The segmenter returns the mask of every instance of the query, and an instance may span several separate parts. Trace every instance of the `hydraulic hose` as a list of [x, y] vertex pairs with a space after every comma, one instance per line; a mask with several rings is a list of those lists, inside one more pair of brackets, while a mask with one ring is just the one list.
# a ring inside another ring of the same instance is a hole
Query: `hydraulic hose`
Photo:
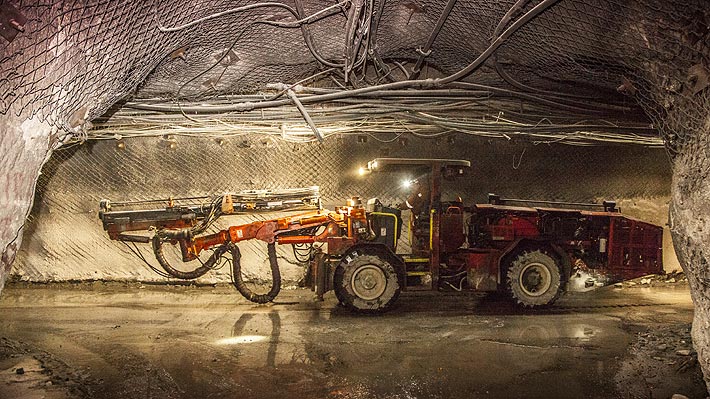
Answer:
[[[180, 279], [187, 280], [195, 279], [203, 275], [214, 268], [215, 265], [222, 255], [230, 249], [234, 258], [235, 256], [235, 251], [232, 247], [237, 248], [228, 242], [218, 247], [213, 253], [208, 260], [203, 263], [197, 269], [190, 271], [183, 271], [175, 269], [167, 260], [164, 255], [162, 247], [164, 238], [157, 234], [152, 238], [152, 246], [157, 261], [170, 276]], [[236, 251], [236, 255], [238, 255], [238, 248]]]
[[232, 270], [233, 285], [243, 297], [252, 302], [263, 304], [273, 301], [280, 291], [281, 285], [281, 279], [276, 252], [275, 243], [268, 243], [268, 252], [269, 260], [272, 276], [272, 286], [268, 293], [264, 294], [257, 294], [247, 287], [241, 275], [241, 255], [237, 246], [233, 244], [228, 244], [235, 248], [231, 251], [233, 255]]

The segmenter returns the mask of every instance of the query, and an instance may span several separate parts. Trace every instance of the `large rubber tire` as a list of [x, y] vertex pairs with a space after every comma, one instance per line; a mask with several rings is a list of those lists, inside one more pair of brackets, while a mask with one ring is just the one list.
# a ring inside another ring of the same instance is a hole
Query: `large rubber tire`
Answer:
[[401, 291], [399, 280], [395, 267], [387, 261], [376, 255], [345, 256], [334, 272], [334, 289], [337, 297], [343, 305], [352, 310], [361, 313], [380, 313], [390, 309], [397, 299]]
[[[344, 306], [348, 298], [347, 297], [346, 291], [336, 288], [336, 278], [342, 278], [342, 276], [336, 277], [340, 269], [344, 268], [346, 264], [350, 263], [354, 258], [365, 255], [363, 253], [359, 253], [356, 249], [344, 255], [339, 265], [336, 267], [333, 278], [333, 290], [337, 299], [338, 299], [340, 305]], [[343, 272], [341, 269], [341, 273]]]
[[555, 259], [540, 250], [529, 252], [523, 252], [512, 261], [507, 271], [507, 292], [518, 305], [528, 308], [542, 307], [550, 305], [558, 299], [562, 291], [561, 276], [560, 270]]

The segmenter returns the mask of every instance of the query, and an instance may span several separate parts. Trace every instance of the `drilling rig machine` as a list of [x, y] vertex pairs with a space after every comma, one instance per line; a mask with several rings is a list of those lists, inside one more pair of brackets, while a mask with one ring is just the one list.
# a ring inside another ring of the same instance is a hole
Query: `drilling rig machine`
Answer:
[[[568, 289], [573, 278], [582, 274], [602, 276], [609, 282], [662, 272], [662, 228], [622, 215], [614, 202], [606, 201], [602, 204], [587, 204], [505, 199], [489, 194], [489, 203], [464, 206], [461, 200], [442, 201], [442, 180], [462, 178], [470, 164], [467, 160], [379, 158], [369, 162], [363, 172], [373, 172], [396, 168], [409, 168], [424, 174], [402, 207], [386, 207], [375, 198], [363, 204], [357, 196], [349, 200], [347, 205], [330, 210], [321, 209], [314, 192], [291, 192], [291, 204], [317, 204], [318, 209], [308, 213], [234, 226], [211, 234], [202, 233], [219, 216], [254, 207], [248, 198], [231, 195], [216, 198], [206, 207], [174, 207], [150, 211], [129, 211], [113, 210], [109, 201], [102, 201], [100, 216], [110, 238], [121, 241], [151, 243], [158, 262], [170, 276], [183, 279], [195, 279], [208, 271], [226, 254], [231, 254], [233, 282], [239, 292], [252, 302], [263, 303], [274, 300], [281, 287], [275, 245], [310, 246], [305, 283], [320, 297], [332, 290], [341, 304], [356, 312], [375, 313], [390, 310], [403, 290], [503, 291], [518, 305], [528, 308], [550, 306]], [[267, 242], [273, 282], [268, 293], [257, 294], [246, 285], [242, 276], [238, 243], [252, 238]], [[180, 246], [183, 261], [195, 260], [204, 249], [215, 251], [205, 263], [191, 272], [179, 272], [163, 255], [162, 247], [167, 242]], [[397, 254], [397, 243], [401, 238], [403, 220], [401, 208], [412, 210], [409, 225], [411, 253]], [[128, 232], [148, 229], [152, 237]]]

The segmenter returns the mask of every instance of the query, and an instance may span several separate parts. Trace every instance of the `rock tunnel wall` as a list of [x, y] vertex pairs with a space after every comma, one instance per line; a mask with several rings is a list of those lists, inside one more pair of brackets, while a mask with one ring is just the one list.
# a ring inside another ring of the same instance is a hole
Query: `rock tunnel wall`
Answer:
[[[117, 101], [142, 89], [144, 98], [159, 95], [170, 98], [186, 95], [207, 97], [263, 87], [265, 83], [294, 81], [316, 70], [317, 65], [298, 30], [269, 27], [262, 20], [273, 22], [294, 19], [284, 11], [265, 10], [232, 14], [216, 23], [199, 24], [172, 32], [160, 31], [156, 25], [177, 26], [235, 5], [234, 1], [45, 1], [20, 0], [0, 3], [4, 8], [11, 4], [20, 9], [28, 21], [13, 43], [0, 45], [0, 150], [0, 186], [7, 188], [0, 209], [4, 227], [0, 233], [0, 287], [21, 239], [26, 212], [31, 202], [34, 180], [48, 150], [55, 148], [65, 135], [85, 136], [89, 122]], [[676, 220], [675, 237], [688, 273], [704, 273], [707, 262], [707, 241], [698, 240], [703, 230], [701, 215], [707, 214], [707, 192], [683, 189], [687, 182], [702, 188], [707, 179], [706, 167], [683, 169], [685, 160], [701, 164], [708, 156], [695, 157], [708, 146], [694, 145], [708, 137], [707, 115], [710, 20], [705, 0], [687, 1], [562, 1], [515, 33], [497, 52], [498, 60], [470, 76], [474, 82], [507, 86], [491, 68], [503, 66], [520, 81], [515, 87], [525, 91], [576, 94], [585, 87], [594, 94], [600, 89], [630, 95], [642, 106], [676, 157], [674, 200]], [[513, 22], [502, 17], [508, 10], [518, 15], [536, 6], [534, 2], [458, 1], [445, 27], [429, 60], [434, 68], [452, 74], [487, 48], [499, 21], [503, 28]], [[383, 10], [380, 31], [374, 29], [382, 60], [414, 60], [446, 2], [390, 1]], [[328, 58], [341, 58], [344, 45], [360, 38], [340, 36], [342, 23], [359, 21], [338, 11], [333, 19], [315, 23], [312, 32], [317, 49]], [[710, 356], [704, 355], [707, 345], [708, 299], [705, 278], [691, 279], [691, 291], [700, 311], [696, 313], [696, 341], [706, 377], [710, 374]], [[73, 213], [96, 211], [61, 202], [67, 197], [57, 196], [57, 203], [40, 202], [55, 214], [74, 206]], [[587, 165], [589, 181], [620, 160], [610, 156], [601, 163]], [[205, 75], [207, 65], [211, 68], [238, 43], [233, 63]], [[72, 253], [87, 252], [88, 261], [102, 260], [94, 255], [99, 249], [80, 246], [60, 250]], [[512, 185], [496, 168], [494, 187], [523, 188], [523, 184]], [[47, 236], [83, 234], [85, 226], [77, 223], [62, 231]], [[636, 191], [619, 182], [629, 199], [646, 198], [645, 190]], [[547, 180], [542, 197], [565, 197]], [[315, 1], [307, 3], [308, 13], [331, 5], [331, 2]], [[147, 191], [133, 186], [119, 194], [130, 196]], [[33, 237], [38, 234], [39, 226], [34, 220], [27, 225]], [[67, 187], [87, 181], [88, 172]], [[29, 136], [21, 126], [37, 126]], [[113, 173], [122, 173], [121, 165], [113, 164]], [[105, 191], [108, 185], [99, 180], [100, 190], [93, 193]], [[513, 4], [527, 4], [527, 9], [516, 9]], [[512, 154], [491, 157], [497, 162]], [[532, 149], [525, 153], [524, 161], [531, 159]], [[47, 251], [42, 258], [52, 259], [52, 251]], [[70, 192], [56, 184], [58, 193]], [[331, 160], [325, 151], [320, 159]], [[579, 164], [584, 157], [570, 158]], [[30, 146], [24, 137], [34, 137]], [[323, 193], [335, 198], [335, 191]], [[559, 150], [545, 148], [553, 155]], [[668, 198], [666, 193], [653, 198]]]
[[[363, 37], [343, 37], [345, 23], [366, 23], [370, 12], [350, 17], [339, 11], [311, 25], [311, 37], [316, 47], [306, 47], [306, 35], [299, 29], [281, 27], [272, 24], [295, 19], [284, 7], [251, 9], [214, 19], [209, 15], [249, 2], [199, 1], [169, 2], [109, 1], [4, 1], [3, 7], [15, 6], [28, 21], [13, 41], [0, 47], [1, 94], [0, 113], [11, 130], [6, 132], [4, 145], [22, 136], [18, 127], [28, 120], [43, 124], [43, 142], [49, 151], [69, 135], [85, 137], [93, 119], [103, 114], [112, 104], [127, 97], [200, 98], [260, 89], [267, 83], [295, 81], [317, 70], [316, 52], [329, 59], [342, 58], [342, 50]], [[492, 60], [469, 78], [480, 84], [492, 84], [510, 89], [510, 82], [502, 83], [494, 67], [503, 65], [521, 81], [542, 90], [594, 94], [601, 90], [608, 94], [633, 96], [656, 121], [665, 117], [656, 107], [665, 103], [651, 94], [664, 90], [681, 90], [689, 69], [698, 63], [697, 54], [707, 54], [706, 41], [697, 39], [705, 36], [704, 2], [619, 2], [602, 0], [593, 2], [571, 1], [560, 2], [522, 27], [497, 52], [498, 61]], [[490, 46], [497, 22], [503, 24], [507, 10], [515, 17], [532, 12], [533, 2], [521, 10], [513, 6], [521, 2], [458, 1], [436, 42], [436, 49], [427, 61], [433, 75], [456, 72]], [[416, 50], [427, 40], [446, 2], [426, 2], [394, 1], [369, 4], [385, 6], [378, 12], [379, 28], [373, 28], [378, 55], [399, 80], [395, 62], [419, 58]], [[11, 173], [20, 169], [22, 185], [11, 195], [17, 206], [0, 209], [0, 216], [14, 215], [0, 238], [3, 270], [12, 264], [37, 170], [44, 159], [44, 153], [15, 165], [23, 150], [12, 143], [13, 151], [6, 152], [2, 170]], [[333, 5], [319, 0], [305, 4], [306, 15]], [[195, 18], [207, 18], [203, 23], [192, 24]], [[223, 56], [236, 50], [227, 63]], [[358, 53], [345, 55], [356, 61]], [[657, 63], [671, 70], [659, 69]]]
[[[205, 195], [249, 189], [273, 189], [319, 185], [325, 205], [332, 208], [355, 194], [365, 198], [378, 197], [385, 203], [397, 204], [407, 196], [401, 180], [414, 177], [399, 173], [377, 173], [364, 177], [357, 176], [357, 167], [378, 156], [459, 158], [472, 160], [472, 167], [467, 177], [447, 184], [448, 198], [462, 197], [466, 203], [485, 202], [487, 192], [494, 192], [506, 197], [582, 202], [617, 199], [626, 214], [661, 225], [666, 224], [669, 195], [670, 164], [664, 150], [622, 146], [606, 153], [594, 148], [553, 145], [517, 144], [500, 139], [489, 140], [463, 135], [450, 135], [438, 140], [417, 138], [392, 134], [392, 138], [368, 135], [332, 137], [322, 144], [291, 144], [268, 137], [249, 136], [220, 140], [181, 137], [171, 138], [135, 138], [121, 140], [94, 140], [56, 152], [43, 169], [23, 244], [11, 278], [30, 281], [95, 280], [168, 281], [153, 272], [121, 243], [109, 240], [97, 216], [99, 199], [118, 201]], [[257, 241], [240, 243], [244, 266], [262, 278], [269, 278], [265, 244]], [[290, 285], [301, 277], [303, 269], [295, 263], [289, 246], [278, 247], [285, 281]], [[273, 213], [222, 218], [219, 223], [237, 224], [279, 216]], [[200, 281], [208, 283], [229, 281], [228, 269], [207, 273]], [[666, 265], [667, 270], [679, 268], [668, 239]], [[148, 259], [156, 263], [148, 245], [142, 245]], [[406, 230], [402, 245], [406, 247]]]

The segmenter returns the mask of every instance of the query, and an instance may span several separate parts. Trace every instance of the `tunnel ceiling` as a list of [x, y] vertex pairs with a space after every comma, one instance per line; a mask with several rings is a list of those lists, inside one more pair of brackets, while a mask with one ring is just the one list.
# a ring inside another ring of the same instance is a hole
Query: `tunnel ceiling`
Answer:
[[436, 136], [453, 132], [513, 139], [520, 136], [535, 143], [665, 145], [672, 150], [703, 121], [687, 120], [682, 133], [669, 121], [684, 116], [676, 110], [689, 103], [707, 107], [710, 14], [704, 1], [472, 1], [365, 0], [260, 2], [208, 1], [20, 1], [1, 4], [3, 26], [0, 52], [0, 112], [39, 116], [71, 134], [71, 140], [174, 134], [225, 136], [247, 133], [268, 134], [299, 143], [338, 134], [410, 133], [421, 136]]

